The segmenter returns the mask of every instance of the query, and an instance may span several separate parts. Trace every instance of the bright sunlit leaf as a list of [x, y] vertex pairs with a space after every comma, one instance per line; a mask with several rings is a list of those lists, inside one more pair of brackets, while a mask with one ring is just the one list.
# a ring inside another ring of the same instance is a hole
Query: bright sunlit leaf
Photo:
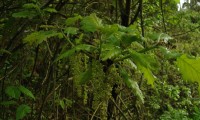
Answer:
[[[191, 58], [186, 55], [182, 55], [181, 57], [177, 58], [177, 62], [176, 63], [179, 69], [180, 73], [181, 73], [184, 80], [194, 82], [198, 82], [199, 84], [200, 85], [200, 60], [199, 56], [198, 58]], [[199, 92], [200, 90], [200, 86], [199, 87]]]

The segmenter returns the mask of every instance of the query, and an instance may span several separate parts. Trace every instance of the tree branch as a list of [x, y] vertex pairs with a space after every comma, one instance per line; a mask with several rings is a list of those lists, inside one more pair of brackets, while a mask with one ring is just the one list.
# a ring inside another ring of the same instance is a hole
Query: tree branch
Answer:
[[140, 8], [140, 17], [141, 25], [142, 35], [144, 38], [144, 27], [143, 14], [143, 0], [139, 0]]
[[131, 0], [126, 0], [125, 7], [124, 5], [124, 1], [123, 0], [119, 0], [119, 5], [121, 16], [121, 25], [126, 26], [126, 28], [129, 24], [130, 9], [131, 5]]
[[163, 4], [162, 0], [160, 0], [160, 7], [161, 11], [162, 19], [164, 30], [165, 34], [167, 31], [165, 23], [165, 20], [163, 8]]
[[133, 18], [132, 20], [131, 18], [131, 21], [129, 25], [134, 24], [134, 23], [139, 15], [141, 7], [141, 5], [139, 1], [136, 3], [139, 3], [137, 10]]

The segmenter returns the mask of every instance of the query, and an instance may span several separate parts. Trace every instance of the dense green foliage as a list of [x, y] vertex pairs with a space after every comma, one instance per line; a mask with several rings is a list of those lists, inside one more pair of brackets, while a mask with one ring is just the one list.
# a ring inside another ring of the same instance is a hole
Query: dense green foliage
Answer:
[[177, 10], [178, 0], [161, 0], [157, 1], [149, 0], [139, 0], [137, 1], [129, 0], [28, 0], [24, 1], [10, 0], [3, 0], [0, 4], [0, 80], [1, 90], [0, 103], [1, 107], [0, 112], [0, 120], [9, 119], [36, 119], [40, 120], [57, 119], [61, 120], [68, 119], [81, 119], [85, 120], [90, 119], [105, 119], [109, 120], [113, 119], [140, 120], [146, 119], [150, 120], [154, 119], [165, 120], [200, 120], [200, 61], [199, 54], [200, 22], [198, 1], [193, 0], [189, 3], [184, 4], [184, 9]]

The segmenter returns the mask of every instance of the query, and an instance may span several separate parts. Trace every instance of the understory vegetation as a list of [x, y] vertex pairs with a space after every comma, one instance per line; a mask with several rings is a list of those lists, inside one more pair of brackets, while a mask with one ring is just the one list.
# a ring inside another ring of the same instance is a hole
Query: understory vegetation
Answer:
[[198, 0], [190, 0], [190, 3], [184, 3], [182, 8], [178, 9], [177, 4], [181, 1], [177, 0], [69, 0], [3, 0], [0, 3], [0, 90], [0, 120], [18, 120], [22, 119], [29, 120], [135, 120], [200, 120], [200, 40], [200, 8]]

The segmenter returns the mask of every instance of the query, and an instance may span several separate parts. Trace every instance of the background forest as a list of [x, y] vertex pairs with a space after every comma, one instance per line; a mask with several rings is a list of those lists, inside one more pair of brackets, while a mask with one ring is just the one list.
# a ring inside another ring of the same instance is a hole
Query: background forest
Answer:
[[18, 120], [22, 119], [29, 120], [200, 120], [200, 59], [199, 55], [200, 51], [200, 8], [198, 0], [191, 0], [184, 3], [182, 7], [178, 9], [179, 0], [1, 0], [0, 5], [0, 115], [0, 120]]

